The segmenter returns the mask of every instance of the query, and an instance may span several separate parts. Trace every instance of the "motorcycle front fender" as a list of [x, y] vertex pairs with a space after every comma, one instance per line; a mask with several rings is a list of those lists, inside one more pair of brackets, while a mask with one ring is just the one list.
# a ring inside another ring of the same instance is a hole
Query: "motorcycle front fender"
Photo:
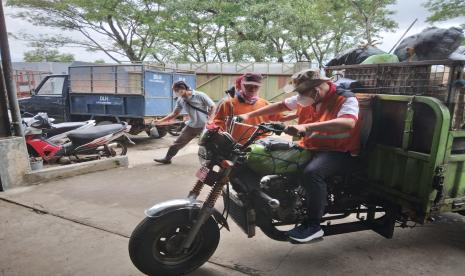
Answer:
[[[178, 210], [200, 210], [202, 206], [203, 202], [197, 200], [185, 199], [175, 199], [159, 203], [144, 211], [146, 216], [152, 218], [156, 218]], [[229, 226], [226, 219], [217, 209], [213, 209], [213, 216], [215, 220], [229, 231]]]

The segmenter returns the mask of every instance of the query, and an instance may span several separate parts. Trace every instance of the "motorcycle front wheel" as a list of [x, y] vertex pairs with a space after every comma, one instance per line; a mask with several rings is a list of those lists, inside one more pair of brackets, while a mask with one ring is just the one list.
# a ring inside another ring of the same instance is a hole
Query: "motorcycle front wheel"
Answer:
[[192, 226], [192, 222], [189, 219], [189, 210], [179, 210], [156, 218], [145, 218], [134, 230], [130, 238], [128, 247], [130, 257], [134, 265], [142, 272], [148, 275], [181, 275], [186, 274], [196, 269], [205, 263], [215, 251], [219, 243], [220, 235], [218, 225], [214, 219], [210, 217], [201, 228], [194, 240], [191, 246], [188, 250], [184, 250], [180, 247]]

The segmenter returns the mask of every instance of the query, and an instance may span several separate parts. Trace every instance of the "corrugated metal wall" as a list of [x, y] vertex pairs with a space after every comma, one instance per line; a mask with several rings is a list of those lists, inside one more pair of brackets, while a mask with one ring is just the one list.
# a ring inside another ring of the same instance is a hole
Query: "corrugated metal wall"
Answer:
[[[241, 75], [241, 74], [234, 75], [230, 74], [213, 74], [197, 73], [197, 90], [204, 92], [208, 95], [214, 100], [217, 101], [223, 98], [225, 94], [225, 91], [235, 84], [235, 79]], [[270, 101], [276, 101], [282, 99], [282, 88], [288, 81], [291, 74], [286, 75], [282, 74], [280, 75], [264, 75], [263, 85], [260, 91], [260, 97], [264, 98]]]

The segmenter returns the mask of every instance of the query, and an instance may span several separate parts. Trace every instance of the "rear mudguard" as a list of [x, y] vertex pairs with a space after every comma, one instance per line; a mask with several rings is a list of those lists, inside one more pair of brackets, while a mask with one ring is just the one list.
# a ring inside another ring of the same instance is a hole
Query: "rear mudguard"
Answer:
[[[176, 200], [171, 200], [159, 203], [144, 211], [146, 216], [152, 218], [156, 218], [175, 211], [180, 210], [194, 210], [198, 211], [201, 209], [203, 202], [197, 200], [185, 199], [174, 199]], [[224, 227], [229, 231], [229, 227], [227, 221], [223, 216], [217, 209], [213, 209], [213, 216], [217, 223], [218, 223]]]

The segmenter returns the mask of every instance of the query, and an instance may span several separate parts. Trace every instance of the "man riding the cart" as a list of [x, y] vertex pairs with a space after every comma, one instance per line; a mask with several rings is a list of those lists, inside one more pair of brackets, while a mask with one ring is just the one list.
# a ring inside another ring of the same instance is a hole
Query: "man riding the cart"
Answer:
[[359, 153], [360, 145], [360, 126], [358, 101], [353, 93], [337, 86], [327, 78], [320, 75], [318, 70], [307, 69], [293, 75], [290, 83], [284, 88], [285, 92], [297, 92], [297, 95], [289, 97], [283, 101], [266, 106], [262, 108], [239, 116], [242, 120], [246, 121], [252, 118], [292, 110], [297, 110], [298, 116], [298, 124], [288, 126], [284, 131], [289, 134], [302, 137], [299, 145], [313, 152], [313, 158], [306, 166], [303, 172], [304, 186], [307, 194], [308, 218], [306, 222], [287, 232], [289, 238], [298, 242], [308, 242], [322, 237], [324, 233], [320, 225], [320, 221], [325, 212], [325, 208], [327, 204], [327, 187], [326, 178], [348, 170], [355, 156]]

